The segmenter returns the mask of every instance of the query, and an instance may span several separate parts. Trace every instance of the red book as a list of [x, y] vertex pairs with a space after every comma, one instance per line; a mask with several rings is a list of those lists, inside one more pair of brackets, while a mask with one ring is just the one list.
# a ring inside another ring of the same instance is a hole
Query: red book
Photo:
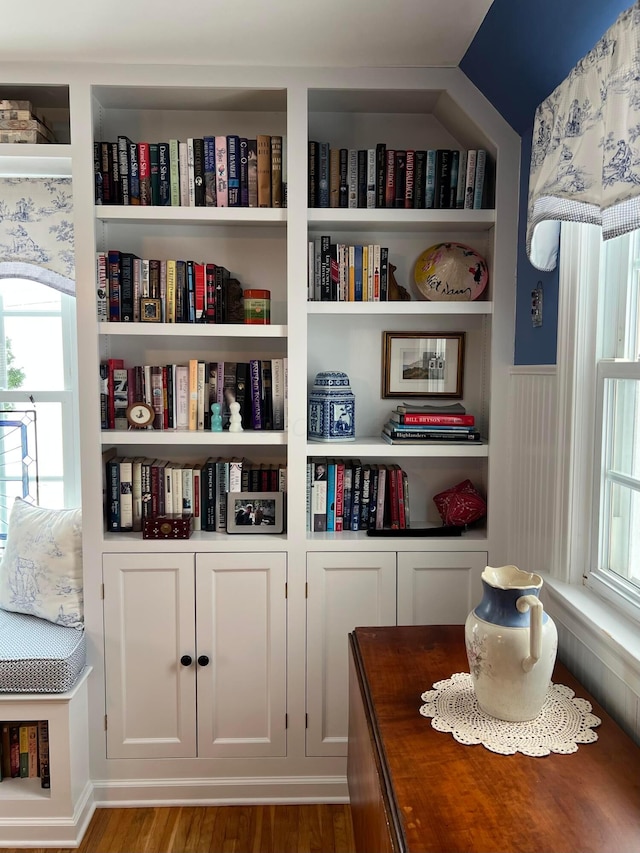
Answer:
[[205, 314], [205, 321], [208, 323], [215, 323], [215, 318], [216, 314], [215, 307], [215, 264], [207, 263], [205, 267], [205, 297], [206, 301]]
[[394, 471], [396, 479], [398, 507], [398, 513], [399, 529], [406, 529], [406, 519], [405, 508], [403, 470], [398, 466]]
[[167, 366], [162, 366], [162, 378], [163, 400], [163, 429], [169, 429], [169, 406], [168, 391]]
[[391, 529], [400, 529], [399, 516], [398, 487], [398, 482], [397, 473], [400, 469], [398, 465], [392, 465], [387, 468], [388, 474], [388, 486], [387, 491], [389, 498], [389, 517]]
[[406, 150], [406, 171], [405, 184], [404, 207], [408, 209], [413, 209], [414, 203], [414, 183], [415, 161], [415, 150]]
[[428, 425], [443, 426], [452, 425], [475, 426], [475, 419], [474, 415], [446, 415], [434, 414], [412, 413], [394, 413], [391, 414], [390, 420], [400, 424], [411, 425]]
[[197, 323], [204, 319], [205, 303], [205, 266], [201, 263], [194, 263], [195, 293], [195, 319]]

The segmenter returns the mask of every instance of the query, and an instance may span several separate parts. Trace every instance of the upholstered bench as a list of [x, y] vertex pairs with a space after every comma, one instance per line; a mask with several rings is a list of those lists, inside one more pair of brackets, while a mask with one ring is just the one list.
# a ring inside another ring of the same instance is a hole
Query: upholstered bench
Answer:
[[86, 644], [84, 630], [65, 627], [34, 616], [11, 612], [0, 609], [0, 693], [61, 693], [70, 689], [84, 668], [86, 660]]

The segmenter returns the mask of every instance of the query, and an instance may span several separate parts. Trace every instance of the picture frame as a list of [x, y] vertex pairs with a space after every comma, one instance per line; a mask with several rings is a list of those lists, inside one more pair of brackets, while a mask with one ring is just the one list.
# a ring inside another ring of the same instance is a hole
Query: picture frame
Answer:
[[161, 322], [162, 318], [161, 299], [153, 298], [142, 297], [140, 300], [140, 322]]
[[465, 332], [397, 332], [385, 331], [383, 335], [382, 358], [382, 398], [442, 397], [447, 398], [462, 397]]
[[284, 532], [284, 492], [229, 492], [227, 496], [227, 533], [234, 534], [278, 534]]

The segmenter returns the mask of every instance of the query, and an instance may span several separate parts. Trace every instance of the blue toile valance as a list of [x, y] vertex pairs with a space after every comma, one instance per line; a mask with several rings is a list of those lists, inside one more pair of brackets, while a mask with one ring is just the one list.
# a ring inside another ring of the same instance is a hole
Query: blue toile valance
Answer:
[[527, 253], [532, 264], [538, 269], [548, 271], [555, 268], [558, 254], [560, 221], [574, 221], [601, 225], [603, 240], [640, 228], [640, 0], [622, 13], [596, 45], [575, 67], [569, 75], [537, 109], [533, 131], [528, 204]]
[[0, 183], [0, 263], [3, 275], [35, 277], [27, 273], [31, 266], [48, 270], [47, 283], [66, 293], [75, 294], [74, 247], [72, 184], [70, 178], [1, 178]]

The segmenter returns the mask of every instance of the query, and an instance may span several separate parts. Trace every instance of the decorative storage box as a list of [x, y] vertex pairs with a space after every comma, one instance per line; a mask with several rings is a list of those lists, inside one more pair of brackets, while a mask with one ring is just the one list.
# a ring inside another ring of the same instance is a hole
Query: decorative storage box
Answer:
[[337, 371], [326, 371], [317, 374], [309, 399], [308, 439], [319, 441], [355, 441], [355, 398], [350, 386], [349, 378], [346, 373]]
[[143, 539], [173, 540], [190, 538], [192, 531], [192, 516], [188, 514], [168, 514], [166, 515], [145, 519], [143, 525]]

